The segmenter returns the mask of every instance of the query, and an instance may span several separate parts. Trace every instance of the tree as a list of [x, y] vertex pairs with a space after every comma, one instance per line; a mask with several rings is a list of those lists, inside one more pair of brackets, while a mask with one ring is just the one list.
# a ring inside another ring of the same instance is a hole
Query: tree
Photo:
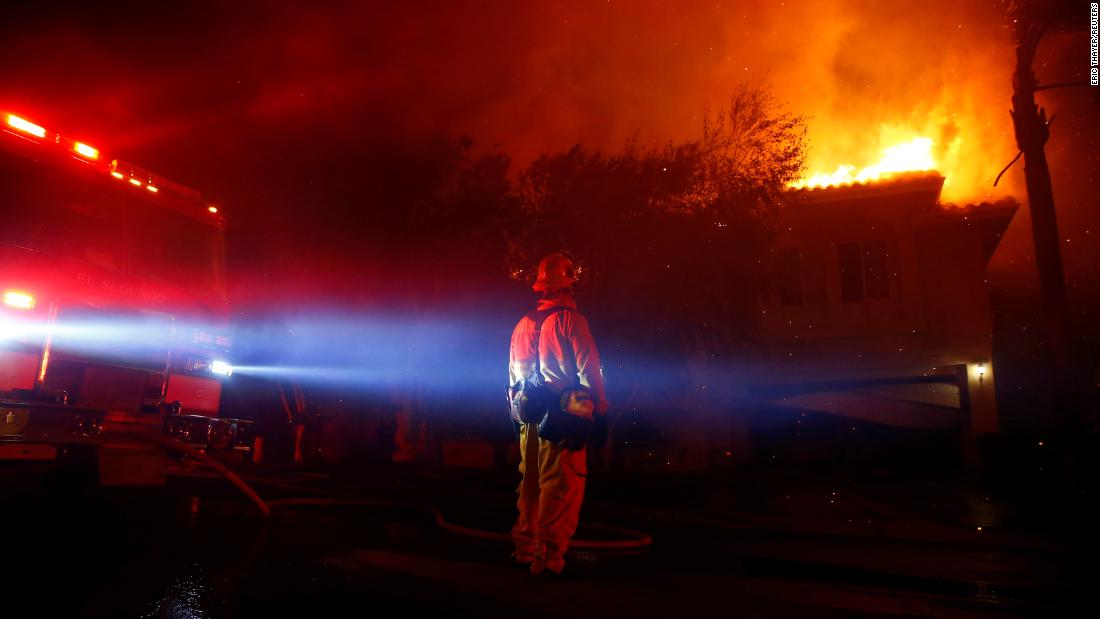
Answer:
[[657, 406], [699, 407], [698, 390], [712, 362], [729, 356], [749, 337], [766, 275], [762, 267], [781, 204], [780, 193], [800, 172], [804, 162], [805, 118], [786, 112], [763, 85], [738, 86], [723, 114], [705, 118], [699, 139], [646, 147], [631, 139], [619, 153], [597, 152], [577, 145], [565, 151], [541, 156], [518, 175], [519, 205], [507, 223], [510, 265], [515, 279], [531, 282], [537, 260], [550, 251], [564, 250], [578, 261], [586, 306], [600, 308], [592, 317], [605, 358], [616, 360], [616, 381], [644, 385], [645, 395]]
[[1050, 30], [1081, 27], [1087, 8], [1083, 2], [1066, 1], [1006, 0], [1005, 4], [1016, 52], [1011, 115], [1018, 147], [1024, 158], [1025, 179], [1032, 222], [1032, 234], [1040, 283], [1042, 325], [1056, 385], [1056, 404], [1061, 422], [1069, 421], [1067, 407], [1078, 387], [1069, 358], [1069, 312], [1052, 184], [1044, 148], [1050, 136], [1050, 123], [1045, 110], [1036, 103], [1035, 93], [1041, 89], [1075, 84], [1041, 85], [1033, 70], [1034, 61], [1042, 36]]
[[[577, 257], [591, 293], [615, 307], [644, 308], [662, 326], [678, 332], [721, 328], [714, 319], [740, 313], [754, 305], [761, 280], [759, 265], [781, 204], [779, 194], [800, 172], [804, 161], [805, 119], [785, 112], [766, 87], [743, 85], [736, 90], [725, 113], [704, 119], [700, 139], [645, 148], [632, 139], [620, 153], [595, 152], [578, 145], [565, 151], [540, 157], [519, 174], [519, 207], [508, 222], [510, 265], [516, 279], [531, 279], [535, 262], [549, 251], [563, 249]], [[738, 315], [723, 339], [745, 335], [745, 315]], [[731, 278], [742, 283], [740, 295], [726, 294]]]

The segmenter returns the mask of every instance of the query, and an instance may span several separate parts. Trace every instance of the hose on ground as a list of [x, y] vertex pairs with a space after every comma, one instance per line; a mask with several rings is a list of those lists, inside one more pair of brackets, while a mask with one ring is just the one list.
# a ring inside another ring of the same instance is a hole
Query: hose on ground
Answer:
[[[273, 500], [267, 503], [272, 508], [279, 508], [313, 506], [361, 506], [411, 509], [430, 513], [439, 527], [448, 532], [468, 537], [493, 541], [511, 542], [510, 534], [467, 527], [448, 522], [438, 508], [427, 505], [384, 500], [368, 499], [298, 498]], [[652, 544], [652, 537], [646, 533], [605, 525], [593, 524], [589, 527], [623, 536], [629, 539], [613, 540], [597, 540], [575, 539], [570, 542], [570, 548], [594, 550], [626, 550], [646, 548]]]
[[[157, 434], [136, 434], [117, 437], [122, 440], [131, 440], [136, 439], [149, 442], [169, 450], [185, 454], [206, 465], [221, 475], [239, 490], [258, 507], [264, 519], [270, 517], [271, 512], [267, 503], [256, 493], [254, 489], [235, 473], [201, 450], [180, 441], [174, 438]], [[110, 440], [115, 437], [106, 434], [103, 440]]]
[[[144, 434], [137, 437], [169, 450], [182, 453], [204, 464], [220, 474], [258, 507], [263, 518], [270, 518], [272, 508], [288, 508], [304, 506], [363, 506], [413, 509], [430, 513], [439, 527], [448, 532], [472, 538], [503, 542], [512, 541], [509, 534], [457, 525], [447, 521], [440, 510], [432, 506], [412, 503], [371, 499], [300, 498], [282, 499], [267, 502], [242, 478], [203, 451], [171, 437], [155, 434]], [[623, 536], [628, 539], [614, 540], [595, 540], [575, 539], [570, 542], [570, 546], [576, 549], [625, 550], [646, 548], [652, 544], [652, 537], [646, 533], [599, 524], [590, 524], [592, 528]]]

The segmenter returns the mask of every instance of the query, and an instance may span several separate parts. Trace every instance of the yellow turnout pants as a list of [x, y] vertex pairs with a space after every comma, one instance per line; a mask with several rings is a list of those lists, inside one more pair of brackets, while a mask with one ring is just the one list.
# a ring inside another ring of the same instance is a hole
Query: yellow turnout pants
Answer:
[[518, 517], [512, 530], [512, 537], [516, 548], [515, 557], [519, 561], [532, 563], [532, 572], [539, 573], [543, 568], [559, 573], [564, 568], [564, 556], [571, 538], [576, 529], [583, 498], [586, 474], [586, 449], [569, 450], [537, 437], [537, 424], [523, 424], [520, 431], [521, 460], [519, 468], [523, 478], [518, 489]]

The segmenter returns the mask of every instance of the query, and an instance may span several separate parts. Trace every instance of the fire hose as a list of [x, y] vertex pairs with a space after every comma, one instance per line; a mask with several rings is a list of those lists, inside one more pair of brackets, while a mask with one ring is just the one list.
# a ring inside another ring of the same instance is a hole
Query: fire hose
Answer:
[[268, 518], [271, 514], [269, 506], [250, 485], [239, 476], [203, 451], [174, 438], [157, 434], [104, 435], [104, 440], [131, 440], [136, 439], [150, 442], [165, 449], [182, 453], [204, 464], [222, 476], [240, 491], [258, 507], [263, 517]]
[[[275, 500], [267, 503], [270, 508], [317, 506], [360, 506], [408, 509], [431, 513], [438, 527], [448, 532], [468, 537], [492, 541], [509, 542], [513, 539], [509, 534], [461, 526], [447, 521], [439, 509], [428, 505], [395, 501], [368, 499], [296, 498]], [[621, 540], [595, 540], [575, 539], [570, 542], [570, 548], [594, 550], [616, 550], [639, 549], [647, 547], [652, 544], [652, 537], [646, 533], [599, 524], [591, 524], [587, 527], [627, 537]]]
[[[462, 526], [449, 522], [438, 508], [428, 505], [377, 499], [344, 499], [319, 497], [282, 499], [266, 501], [241, 477], [201, 450], [173, 438], [160, 435], [141, 435], [142, 439], [148, 440], [166, 449], [184, 454], [206, 465], [221, 475], [257, 506], [264, 520], [270, 517], [272, 508], [290, 508], [316, 506], [343, 507], [348, 506], [408, 509], [431, 513], [437, 526], [450, 533], [483, 540], [503, 542], [511, 541], [511, 535], [503, 533]], [[652, 545], [652, 537], [646, 533], [602, 524], [592, 523], [586, 527], [622, 536], [628, 539], [608, 540], [573, 539], [570, 543], [571, 548], [593, 550], [621, 550], [642, 549]]]

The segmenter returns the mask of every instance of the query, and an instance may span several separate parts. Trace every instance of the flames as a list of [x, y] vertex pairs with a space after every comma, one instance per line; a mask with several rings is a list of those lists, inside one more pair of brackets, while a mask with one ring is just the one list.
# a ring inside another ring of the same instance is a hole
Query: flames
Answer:
[[995, 188], [993, 182], [998, 172], [1015, 152], [1011, 124], [980, 116], [976, 111], [944, 112], [950, 105], [944, 104], [936, 108], [920, 108], [908, 112], [870, 107], [867, 113], [881, 117], [878, 123], [860, 127], [850, 114], [826, 113], [823, 121], [810, 126], [810, 151], [804, 177], [787, 184], [790, 189], [810, 189], [879, 182], [906, 173], [935, 172], [945, 177], [939, 201], [946, 206], [972, 204], [994, 200], [1021, 192], [1017, 176], [1007, 175]]
[[936, 170], [937, 166], [933, 153], [933, 140], [926, 137], [915, 137], [913, 139], [884, 148], [879, 159], [874, 163], [858, 169], [855, 165], [847, 164], [840, 165], [832, 172], [820, 172], [809, 175], [789, 184], [790, 189], [814, 188], [872, 182], [887, 179], [898, 173]]
[[[1000, 3], [943, 2], [930, 11], [927, 4], [905, 3], [905, 18], [899, 17], [900, 4], [864, 1], [808, 0], [798, 3], [802, 11], [813, 11], [812, 32], [799, 31], [796, 55], [774, 67], [777, 98], [788, 102], [792, 111], [807, 118], [806, 164], [792, 189], [876, 182], [910, 172], [944, 176], [940, 200], [942, 207], [975, 205], [1025, 193], [1022, 166], [1016, 165], [993, 186], [998, 174], [1018, 151], [1008, 110], [1012, 97], [1011, 71], [1015, 63], [1015, 49], [1004, 31], [1004, 10]], [[789, 46], [789, 37], [776, 35], [775, 40]]]

